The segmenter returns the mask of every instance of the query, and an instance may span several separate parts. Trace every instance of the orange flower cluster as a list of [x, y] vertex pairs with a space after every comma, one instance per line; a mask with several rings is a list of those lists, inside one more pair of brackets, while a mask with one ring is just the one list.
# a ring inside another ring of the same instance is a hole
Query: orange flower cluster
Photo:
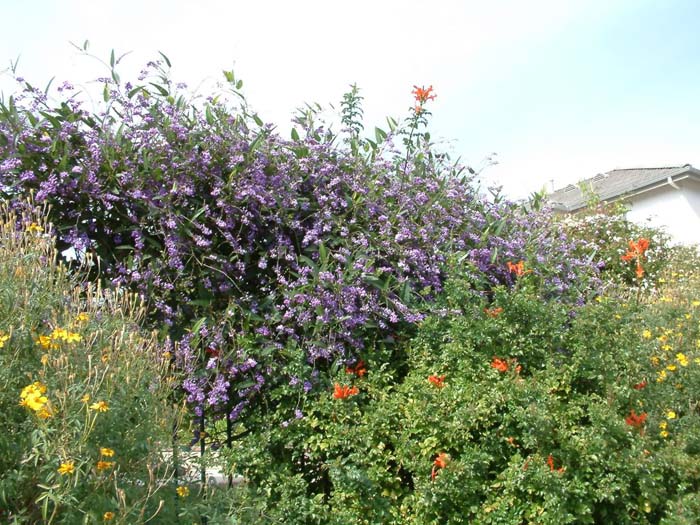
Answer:
[[517, 264], [510, 261], [509, 260], [506, 264], [509, 272], [513, 273], [517, 276], [520, 277], [526, 274], [531, 272], [531, 270], [524, 270], [524, 261], [520, 260]]
[[641, 390], [643, 389], [647, 386], [647, 382], [646, 381], [642, 381], [642, 382], [636, 384], [632, 387], [636, 390]]
[[422, 105], [429, 100], [434, 100], [436, 97], [436, 95], [432, 93], [433, 89], [432, 85], [427, 88], [427, 89], [423, 87], [419, 87], [414, 85], [414, 89], [411, 94], [414, 94], [416, 102], [420, 105]]
[[344, 399], [354, 395], [358, 394], [359, 392], [358, 388], [354, 386], [352, 387], [345, 385], [341, 385], [335, 382], [333, 397], [336, 399]]
[[444, 386], [444, 381], [446, 377], [446, 375], [437, 376], [435, 375], [431, 375], [428, 377], [428, 381], [432, 384], [438, 388], [443, 388]]
[[491, 367], [494, 368], [500, 372], [503, 373], [507, 371], [509, 367], [509, 365], [507, 361], [494, 356], [491, 363]]
[[547, 460], [547, 465], [549, 466], [550, 470], [551, 471], [555, 471], [559, 473], [563, 473], [566, 469], [562, 466], [557, 469], [555, 467], [553, 455], [549, 454]]
[[433, 466], [431, 472], [431, 480], [435, 479], [439, 470], [446, 467], [450, 460], [450, 456], [444, 452], [439, 453], [434, 461]]
[[494, 307], [490, 308], [485, 308], [484, 311], [487, 316], [494, 318], [498, 317], [503, 311], [503, 307]]
[[629, 241], [629, 247], [627, 252], [620, 257], [623, 262], [636, 261], [636, 267], [635, 272], [638, 279], [642, 278], [644, 274], [644, 270], [642, 266], [642, 262], [646, 251], [649, 247], [649, 239], [641, 238], [637, 241]]
[[640, 414], [636, 414], [632, 408], [629, 415], [625, 419], [625, 421], [628, 425], [638, 429], [640, 429], [644, 426], [647, 416], [648, 415], [644, 412]]
[[346, 367], [346, 373], [356, 375], [361, 378], [367, 373], [366, 366], [363, 360], [359, 360], [354, 366], [350, 366]]

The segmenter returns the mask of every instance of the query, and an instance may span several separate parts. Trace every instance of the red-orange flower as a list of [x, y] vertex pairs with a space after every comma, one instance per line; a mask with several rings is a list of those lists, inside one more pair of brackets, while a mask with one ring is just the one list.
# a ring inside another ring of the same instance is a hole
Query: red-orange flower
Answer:
[[647, 386], [647, 382], [646, 381], [642, 381], [642, 382], [636, 384], [632, 387], [636, 390], [641, 390], [643, 389]]
[[644, 255], [649, 246], [649, 242], [646, 238], [641, 238], [637, 241], [629, 241], [629, 247], [627, 252], [621, 256], [621, 261], [628, 262], [634, 260], [636, 261], [635, 274], [638, 279], [642, 278], [644, 274], [644, 270], [642, 266]]
[[484, 311], [489, 317], [495, 318], [499, 316], [503, 311], [503, 307], [494, 307], [490, 308], [485, 308]]
[[450, 460], [450, 456], [444, 452], [439, 453], [434, 461], [431, 473], [431, 479], [434, 480], [438, 472], [438, 470], [446, 467]]
[[414, 85], [414, 89], [411, 94], [414, 94], [416, 102], [421, 105], [430, 100], [434, 100], [436, 97], [436, 95], [432, 93], [433, 89], [432, 85], [427, 88], [427, 89], [423, 87], [419, 87]]
[[564, 472], [565, 468], [563, 466], [557, 469], [555, 468], [555, 464], [553, 456], [549, 453], [547, 460], [547, 465], [549, 466], [550, 470], [551, 471], [555, 471], [560, 473]]
[[638, 429], [640, 429], [644, 426], [647, 416], [648, 415], [644, 412], [640, 414], [636, 414], [632, 408], [629, 415], [625, 419], [625, 421], [628, 425]]
[[344, 399], [357, 394], [360, 392], [356, 386], [351, 387], [347, 385], [341, 385], [335, 382], [333, 397], [336, 399]]
[[509, 367], [508, 363], [504, 360], [494, 356], [491, 363], [491, 367], [496, 369], [497, 370], [502, 373], [507, 371]]
[[427, 380], [438, 388], [440, 388], [444, 387], [444, 381], [446, 377], [446, 375], [437, 376], [435, 375], [430, 375]]
[[514, 273], [519, 277], [520, 277], [530, 272], [532, 270], [524, 270], [524, 261], [520, 260], [517, 264], [510, 261], [509, 260], [506, 264], [509, 272]]
[[350, 366], [346, 367], [346, 373], [350, 374], [354, 374], [359, 377], [363, 377], [367, 373], [366, 366], [363, 360], [359, 360], [354, 366]]

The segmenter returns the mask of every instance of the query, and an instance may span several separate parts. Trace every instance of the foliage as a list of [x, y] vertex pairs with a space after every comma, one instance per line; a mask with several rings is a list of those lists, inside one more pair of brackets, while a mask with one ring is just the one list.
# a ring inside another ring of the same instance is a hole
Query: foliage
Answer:
[[102, 78], [104, 107], [94, 113], [84, 108], [70, 83], [59, 86], [59, 103], [20, 79], [21, 93], [0, 106], [0, 189], [17, 206], [33, 191], [37, 201], [51, 204], [50, 219], [56, 226], [61, 250], [70, 255], [93, 254], [104, 279], [145, 296], [151, 320], [170, 334], [177, 367], [187, 374], [181, 385], [195, 413], [208, 412], [237, 419], [249, 405], [259, 403], [266, 387], [294, 380], [311, 386], [323, 383], [316, 374], [325, 374], [336, 358], [350, 360], [374, 340], [411, 329], [443, 287], [447, 255], [460, 250], [466, 262], [476, 262], [484, 288], [515, 282], [505, 263], [525, 260], [553, 299], [577, 300], [589, 283], [590, 265], [569, 255], [573, 247], [569, 240], [543, 227], [549, 221], [545, 213], [523, 213], [504, 200], [482, 200], [461, 167], [433, 148], [427, 128], [432, 88], [414, 88], [415, 104], [402, 127], [390, 119], [390, 132], [375, 128], [375, 138], [361, 138], [361, 97], [354, 86], [343, 102], [341, 120], [349, 134], [340, 144], [329, 127], [317, 122], [313, 105], [300, 114], [291, 141], [282, 138], [249, 111], [240, 92], [241, 84], [230, 71], [224, 72], [229, 92], [204, 99], [189, 99], [185, 88], [170, 81], [168, 58], [149, 64], [137, 83], [121, 82], [113, 55], [108, 77]]
[[42, 214], [15, 217], [3, 206], [0, 223], [0, 420], [3, 430], [0, 436], [0, 522], [14, 523], [138, 523], [174, 523], [179, 515], [197, 518], [201, 511], [198, 494], [194, 487], [188, 503], [178, 502], [172, 461], [163, 455], [170, 450], [173, 424], [184, 416], [183, 406], [171, 405], [172, 379], [165, 374], [168, 364], [158, 357], [155, 335], [142, 332], [137, 325], [144, 312], [140, 299], [119, 289], [109, 291], [74, 280], [63, 266], [56, 265], [50, 227]]
[[[569, 237], [581, 241], [574, 253], [582, 257], [588, 254], [598, 263], [601, 269], [601, 276], [605, 281], [648, 289], [656, 285], [663, 269], [668, 265], [670, 257], [670, 238], [667, 233], [649, 226], [642, 226], [627, 220], [625, 216], [626, 210], [623, 205], [607, 205], [598, 204], [575, 216], [568, 215], [560, 221]], [[629, 248], [629, 242], [647, 238], [650, 245], [643, 258], [643, 274], [640, 278], [636, 272], [636, 261], [625, 260], [624, 257]]]
[[[700, 420], [700, 340], [697, 327], [700, 316], [697, 282], [671, 302], [647, 296], [635, 303], [636, 291], [630, 291], [628, 303], [608, 296], [578, 307], [544, 301], [536, 292], [536, 276], [522, 275], [513, 289], [497, 288], [490, 301], [474, 291], [470, 267], [457, 268], [434, 314], [423, 321], [415, 338], [405, 343], [408, 370], [405, 377], [380, 358], [382, 345], [369, 354], [360, 369], [340, 367], [323, 392], [312, 392], [294, 399], [304, 416], [301, 420], [272, 408], [251, 422], [256, 430], [238, 442], [230, 454], [237, 468], [249, 478], [248, 498], [259, 511], [258, 520], [267, 523], [553, 523], [690, 523], [698, 518], [695, 502], [700, 489], [697, 439]], [[340, 399], [332, 395], [332, 382], [358, 387], [358, 395]]]

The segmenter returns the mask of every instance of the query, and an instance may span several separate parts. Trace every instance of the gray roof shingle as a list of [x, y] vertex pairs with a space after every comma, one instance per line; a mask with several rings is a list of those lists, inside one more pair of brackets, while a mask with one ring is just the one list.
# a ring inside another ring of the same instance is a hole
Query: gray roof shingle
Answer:
[[[571, 185], [553, 192], [547, 196], [547, 200], [555, 210], [570, 212], [580, 209], [586, 206], [588, 202], [588, 192], [591, 191], [603, 201], [612, 201], [650, 189], [666, 182], [669, 177], [673, 179], [690, 176], [700, 180], [700, 171], [687, 164], [682, 166], [646, 168], [616, 169], [585, 180], [577, 185]], [[586, 188], [586, 192], [581, 191], [581, 187]]]

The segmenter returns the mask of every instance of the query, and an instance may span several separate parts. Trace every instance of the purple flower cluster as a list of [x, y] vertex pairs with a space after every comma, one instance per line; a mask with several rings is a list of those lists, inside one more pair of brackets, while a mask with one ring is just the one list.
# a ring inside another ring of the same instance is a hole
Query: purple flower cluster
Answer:
[[[146, 296], [154, 310], [153, 320], [171, 325], [176, 344], [176, 363], [186, 376], [181, 388], [196, 411], [221, 407], [235, 420], [270, 380], [293, 384], [305, 392], [312, 388], [311, 370], [336, 359], [349, 359], [364, 350], [366, 338], [394, 332], [399, 326], [421, 320], [424, 303], [441, 291], [448, 255], [459, 252], [492, 284], [513, 282], [504, 265], [508, 261], [556, 255], [562, 263], [542, 274], [551, 293], [563, 295], [579, 277], [582, 263], [565, 259], [569, 241], [542, 227], [547, 216], [517, 214], [513, 206], [482, 201], [467, 179], [416, 152], [412, 158], [361, 157], [311, 133], [292, 142], [281, 138], [256, 119], [211, 100], [199, 106], [167, 84], [152, 88], [106, 82], [110, 105], [103, 114], [90, 114], [72, 97], [52, 109], [43, 93], [29, 87], [0, 113], [0, 190], [18, 205], [33, 191], [37, 202], [51, 203], [51, 218], [59, 233], [59, 247], [99, 256], [101, 271], [114, 284], [126, 285]], [[301, 352], [306, 368], [291, 380], [284, 367]], [[72, 93], [71, 84], [61, 86], [63, 97]], [[188, 331], [196, 320], [201, 320], [196, 333]]]

